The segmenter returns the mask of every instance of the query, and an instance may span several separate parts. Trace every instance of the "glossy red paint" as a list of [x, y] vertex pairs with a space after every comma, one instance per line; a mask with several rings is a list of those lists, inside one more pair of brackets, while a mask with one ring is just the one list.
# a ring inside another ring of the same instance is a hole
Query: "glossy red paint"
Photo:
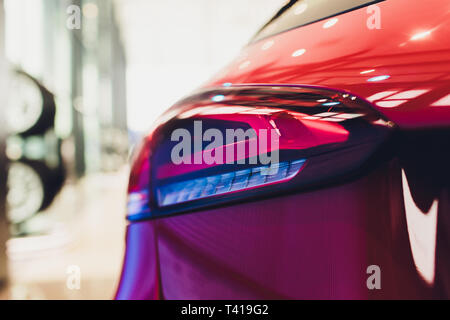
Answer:
[[[380, 101], [373, 101], [374, 107], [400, 126], [408, 129], [426, 127], [449, 127], [450, 113], [450, 38], [450, 2], [446, 0], [420, 1], [397, 0], [381, 2], [377, 4], [381, 11], [381, 29], [369, 29], [366, 24], [370, 14], [363, 8], [337, 16], [338, 22], [330, 28], [322, 28], [327, 21], [317, 22], [303, 27], [297, 28], [251, 44], [242, 50], [241, 55], [204, 86], [219, 86], [224, 83], [241, 84], [289, 84], [322, 86], [338, 90], [345, 90], [368, 100], [371, 96], [385, 92], [404, 93], [413, 90], [425, 90], [413, 99], [407, 93], [401, 102], [386, 104]], [[369, 79], [385, 75], [391, 76], [384, 81], [368, 82]], [[264, 43], [273, 40], [273, 45], [263, 51]], [[297, 57], [292, 55], [302, 48], [305, 52]], [[383, 101], [390, 98], [385, 96]]]
[[123, 270], [132, 270], [132, 272], [123, 272], [121, 277], [120, 282], [115, 299], [127, 299], [139, 300], [146, 299], [155, 300], [160, 299], [160, 291], [159, 268], [157, 247], [155, 231], [152, 223], [143, 222], [141, 223], [134, 223], [128, 226], [126, 236], [127, 249], [124, 261]]

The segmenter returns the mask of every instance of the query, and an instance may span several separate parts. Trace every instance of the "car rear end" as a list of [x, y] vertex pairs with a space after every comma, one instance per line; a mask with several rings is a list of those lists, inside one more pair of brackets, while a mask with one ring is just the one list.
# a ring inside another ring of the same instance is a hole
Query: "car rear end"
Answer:
[[[400, 1], [291, 1], [255, 37], [238, 58], [196, 92], [169, 109], [157, 122], [136, 153], [130, 178], [128, 216], [127, 247], [117, 299], [343, 299], [448, 298], [450, 294], [450, 196], [450, 60], [450, 3], [440, 0], [432, 3]], [[174, 159], [182, 136], [190, 152]], [[233, 140], [226, 140], [228, 132], [234, 132]], [[382, 282], [373, 279], [379, 273]]]

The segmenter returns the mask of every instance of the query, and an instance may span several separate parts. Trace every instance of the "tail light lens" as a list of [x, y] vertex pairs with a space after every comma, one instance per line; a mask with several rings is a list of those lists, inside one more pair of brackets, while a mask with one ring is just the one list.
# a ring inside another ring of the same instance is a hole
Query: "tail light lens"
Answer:
[[302, 160], [282, 162], [267, 166], [262, 166], [238, 171], [234, 171], [200, 178], [171, 183], [162, 186], [157, 189], [157, 200], [158, 206], [163, 207], [191, 201], [201, 199], [212, 197], [217, 195], [243, 191], [289, 180], [299, 173], [299, 172], [306, 160]]
[[[365, 102], [351, 95], [324, 89], [306, 87], [231, 86], [198, 93], [182, 101], [170, 109], [143, 143], [134, 162], [130, 180], [128, 210], [128, 219], [133, 220], [153, 218], [196, 210], [206, 207], [299, 191], [339, 181], [346, 176], [357, 174], [380, 147], [392, 131], [392, 125]], [[183, 150], [179, 154], [178, 160], [174, 161], [174, 150]], [[183, 141], [185, 148], [178, 148]]]
[[149, 195], [150, 167], [150, 148], [151, 136], [147, 136], [136, 149], [133, 156], [128, 189], [127, 210], [127, 217], [131, 220], [138, 220], [147, 217], [151, 214], [150, 210]]

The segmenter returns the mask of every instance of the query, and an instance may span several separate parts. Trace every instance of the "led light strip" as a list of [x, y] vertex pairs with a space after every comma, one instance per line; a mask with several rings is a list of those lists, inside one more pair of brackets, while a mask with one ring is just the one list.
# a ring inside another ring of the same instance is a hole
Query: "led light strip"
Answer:
[[273, 183], [283, 182], [292, 178], [298, 173], [303, 166], [306, 160], [302, 159], [300, 160], [285, 162], [264, 166], [206, 177], [189, 180], [170, 184], [157, 188], [157, 201], [159, 206], [163, 207], [214, 196], [259, 187]]

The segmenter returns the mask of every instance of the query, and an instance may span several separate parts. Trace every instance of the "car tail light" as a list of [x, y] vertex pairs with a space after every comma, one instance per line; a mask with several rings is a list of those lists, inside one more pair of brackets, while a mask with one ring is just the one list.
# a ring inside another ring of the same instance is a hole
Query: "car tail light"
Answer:
[[302, 160], [283, 162], [268, 166], [261, 166], [250, 169], [229, 172], [205, 177], [167, 184], [157, 188], [157, 202], [160, 207], [163, 207], [185, 202], [211, 197], [222, 194], [226, 194], [234, 192], [238, 192], [271, 184], [280, 183], [288, 180], [294, 177], [300, 170], [305, 162], [303, 158]]
[[[345, 177], [357, 174], [380, 147], [392, 130], [392, 126], [366, 102], [348, 94], [325, 89], [305, 87], [229, 86], [222, 88], [200, 92], [180, 102], [169, 110], [142, 145], [133, 165], [130, 181], [128, 209], [128, 219], [133, 220], [153, 218], [197, 210], [211, 206], [224, 205], [238, 201], [245, 201], [318, 187], [324, 184], [336, 183]], [[176, 162], [173, 157], [180, 140], [173, 139], [177, 129], [186, 134], [189, 153], [184, 148]], [[225, 139], [230, 132], [238, 133], [231, 140]], [[206, 132], [214, 132], [213, 137]]]
[[149, 193], [148, 186], [149, 188], [150, 170], [150, 163], [149, 159], [150, 155], [150, 137], [146, 137], [136, 149], [133, 156], [128, 189], [127, 210], [127, 217], [130, 219], [139, 219], [150, 215]]

